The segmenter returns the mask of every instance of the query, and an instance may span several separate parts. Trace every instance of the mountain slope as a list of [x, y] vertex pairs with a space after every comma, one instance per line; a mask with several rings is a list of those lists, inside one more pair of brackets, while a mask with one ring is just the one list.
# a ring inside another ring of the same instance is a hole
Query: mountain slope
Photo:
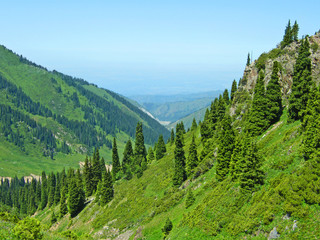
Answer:
[[[1, 118], [0, 148], [9, 149], [10, 155], [4, 150], [0, 156], [3, 160], [0, 164], [0, 176], [12, 176], [15, 172], [19, 174], [16, 160], [26, 158], [26, 164], [34, 165], [37, 159], [46, 163], [40, 166], [44, 169], [57, 169], [49, 167], [56, 164], [60, 167], [70, 160], [74, 167], [82, 158], [75, 160], [77, 155], [90, 153], [94, 147], [100, 147], [107, 162], [111, 162], [111, 141], [113, 137], [118, 136], [120, 150], [123, 150], [125, 141], [134, 137], [136, 124], [140, 121], [143, 123], [145, 139], [147, 144], [153, 144], [161, 133], [166, 139], [169, 135], [167, 130], [152, 118], [120, 96], [108, 90], [102, 89], [83, 80], [71, 77], [55, 71], [51, 72], [40, 66], [35, 64], [24, 58], [1, 46], [0, 51], [0, 89], [1, 93], [0, 102], [2, 111]], [[29, 168], [24, 164], [18, 168], [25, 169], [20, 173], [25, 174], [31, 173], [40, 174], [40, 168], [35, 167], [35, 172], [30, 171], [33, 167]], [[49, 158], [57, 160], [53, 163]]]

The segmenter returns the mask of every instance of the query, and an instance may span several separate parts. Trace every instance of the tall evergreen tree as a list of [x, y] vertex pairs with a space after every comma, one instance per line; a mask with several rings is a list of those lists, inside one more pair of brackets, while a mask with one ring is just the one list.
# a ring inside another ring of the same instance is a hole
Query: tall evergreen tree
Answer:
[[102, 174], [100, 160], [100, 156], [98, 148], [96, 148], [94, 154], [93, 153], [92, 164], [92, 181], [91, 179], [94, 189], [95, 190], [96, 190], [98, 183], [98, 182], [102, 180]]
[[174, 158], [175, 156], [174, 172], [173, 181], [173, 185], [178, 186], [180, 186], [185, 179], [186, 179], [185, 162], [185, 155], [183, 147], [183, 144], [180, 135], [182, 135], [182, 133], [180, 130], [177, 134], [175, 143]]
[[60, 190], [61, 186], [61, 182], [60, 182], [61, 180], [60, 175], [61, 174], [57, 173], [56, 178], [56, 183], [54, 197], [54, 205], [57, 205], [60, 201], [60, 200], [61, 194], [60, 196], [61, 188]]
[[220, 125], [221, 125], [219, 141], [218, 145], [217, 160], [216, 170], [217, 178], [220, 181], [224, 180], [229, 171], [231, 157], [233, 152], [234, 146], [234, 141], [235, 135], [231, 125], [232, 121], [230, 116], [226, 114], [224, 118], [221, 122]]
[[281, 87], [280, 87], [278, 74], [279, 70], [279, 64], [276, 60], [273, 65], [273, 69], [272, 73], [271, 78], [267, 86], [266, 95], [267, 101], [268, 113], [267, 117], [269, 122], [269, 125], [273, 124], [279, 120], [282, 114], [282, 104]]
[[63, 187], [61, 191], [60, 205], [59, 212], [59, 217], [62, 218], [66, 213], [67, 215], [68, 210], [66, 200], [66, 189]]
[[195, 199], [192, 191], [191, 188], [189, 188], [187, 194], [185, 205], [186, 209], [188, 208], [194, 203]]
[[195, 118], [193, 118], [191, 129], [191, 131], [192, 131], [196, 130], [197, 126], [197, 123]]
[[119, 174], [121, 170], [121, 168], [119, 158], [117, 147], [116, 139], [114, 138], [112, 150], [112, 176], [114, 180], [118, 180], [119, 178]]
[[91, 196], [93, 194], [94, 190], [94, 185], [92, 181], [93, 177], [91, 162], [90, 160], [89, 162], [88, 156], [86, 156], [83, 170], [83, 174], [85, 185], [85, 192], [87, 197]]
[[198, 164], [197, 148], [195, 142], [195, 138], [193, 134], [191, 145], [190, 143], [189, 152], [189, 153], [188, 157], [186, 161], [186, 172], [189, 177], [192, 173], [192, 171]]
[[164, 155], [166, 152], [166, 148], [165, 143], [163, 137], [163, 135], [160, 135], [157, 143], [156, 154], [156, 159], [158, 160], [164, 157]]
[[136, 129], [136, 138], [134, 152], [134, 164], [135, 172], [137, 172], [139, 177], [142, 176], [142, 172], [146, 169], [147, 165], [147, 161], [146, 156], [147, 156], [146, 149], [144, 143], [144, 138], [142, 124], [141, 122], [138, 122]]
[[40, 206], [39, 206], [41, 210], [45, 208], [47, 204], [48, 198], [47, 187], [48, 189], [47, 182], [47, 178], [45, 173], [43, 170], [41, 180], [42, 183], [41, 186], [41, 201]]
[[298, 41], [298, 37], [299, 27], [297, 23], [297, 22], [296, 20], [292, 28], [292, 36], [294, 41]]
[[246, 66], [249, 66], [251, 62], [250, 57], [250, 53], [248, 53], [247, 59]]
[[233, 81], [231, 91], [231, 101], [233, 101], [235, 93], [236, 93], [237, 89], [237, 83], [234, 79]]
[[100, 204], [103, 206], [112, 200], [114, 192], [113, 187], [112, 177], [110, 172], [108, 170], [102, 182], [100, 198]]
[[175, 138], [175, 136], [174, 129], [171, 129], [170, 141], [170, 145], [174, 144]]
[[293, 40], [292, 31], [290, 20], [289, 20], [285, 30], [285, 33], [283, 37], [283, 41], [281, 43], [281, 47], [283, 48], [290, 44], [292, 41]]
[[268, 122], [267, 117], [268, 113], [267, 104], [267, 100], [265, 96], [264, 79], [264, 74], [262, 70], [261, 70], [254, 89], [254, 94], [251, 107], [249, 113], [247, 124], [247, 130], [251, 136], [256, 136], [263, 132], [268, 126]]
[[154, 158], [154, 152], [152, 147], [149, 147], [148, 152], [147, 159], [149, 164], [150, 163], [154, 160], [155, 156]]
[[225, 104], [229, 104], [229, 100], [230, 102], [229, 98], [229, 94], [228, 89], [225, 89], [223, 93], [223, 99], [225, 103]]
[[131, 140], [129, 139], [126, 144], [125, 147], [123, 154], [122, 167], [122, 169], [125, 179], [129, 179], [128, 180], [132, 178], [132, 171], [133, 159], [134, 155], [132, 145]]
[[54, 201], [55, 188], [56, 182], [56, 178], [54, 173], [52, 172], [51, 172], [48, 178], [48, 206], [51, 207], [53, 205]]
[[308, 38], [307, 40], [307, 36], [304, 40], [302, 40], [295, 66], [294, 67], [294, 73], [293, 78], [292, 91], [289, 97], [289, 106], [288, 110], [289, 116], [289, 122], [297, 120], [302, 120], [304, 111], [305, 111], [308, 101], [310, 89], [312, 85], [311, 66], [311, 61], [309, 57], [310, 55], [310, 48]]
[[76, 178], [74, 177], [71, 179], [70, 180], [69, 194], [68, 201], [68, 207], [69, 213], [70, 213], [72, 218], [76, 216], [82, 209], [84, 205], [84, 200], [82, 195], [81, 190], [79, 187], [79, 184]]

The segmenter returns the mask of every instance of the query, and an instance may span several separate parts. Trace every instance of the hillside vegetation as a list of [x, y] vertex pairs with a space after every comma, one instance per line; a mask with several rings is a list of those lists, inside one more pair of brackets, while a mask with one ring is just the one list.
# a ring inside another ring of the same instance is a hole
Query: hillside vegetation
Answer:
[[102, 89], [81, 79], [74, 78], [55, 71], [50, 71], [16, 54], [2, 46], [0, 46], [0, 133], [0, 176], [6, 176], [40, 174], [42, 170], [60, 170], [64, 167], [76, 167], [79, 161], [83, 161], [85, 153], [91, 155], [95, 147], [101, 148], [102, 155], [106, 158], [107, 162], [111, 162], [112, 137], [117, 137], [119, 148], [123, 150], [126, 140], [134, 138], [135, 128], [138, 122], [143, 122], [146, 144], [154, 144], [162, 133], [167, 139], [170, 133], [157, 122], [128, 101], [115, 93], [108, 90]]
[[[112, 173], [113, 180], [110, 184], [110, 172], [103, 169], [92, 175], [94, 179], [102, 179], [95, 183], [94, 191], [89, 193], [88, 173], [97, 166], [102, 166], [98, 151], [94, 155], [92, 164], [80, 171], [69, 170], [64, 179], [65, 185], [53, 184], [54, 173], [49, 176], [50, 187], [45, 187], [49, 193], [61, 186], [78, 186], [65, 191], [56, 191], [66, 196], [59, 202], [45, 205], [36, 209], [32, 219], [36, 219], [42, 223], [38, 228], [46, 239], [298, 239], [320, 239], [320, 233], [320, 163], [319, 159], [320, 109], [320, 90], [317, 84], [317, 72], [320, 66], [314, 56], [320, 53], [319, 49], [313, 50], [312, 46], [319, 37], [319, 33], [311, 37], [307, 36], [299, 41], [296, 37], [297, 33], [288, 25], [284, 38], [278, 48], [280, 52], [277, 58], [272, 58], [268, 55], [264, 62], [272, 66], [269, 70], [261, 67], [259, 59], [252, 63], [248, 61], [245, 73], [238, 86], [234, 83], [230, 93], [221, 95], [213, 101], [200, 125], [193, 123], [190, 131], [185, 131], [184, 123], [179, 123], [165, 146], [161, 135], [154, 148], [149, 148], [147, 158], [140, 125], [136, 126], [136, 143], [134, 147], [128, 147], [122, 163], [122, 168], [117, 168], [117, 173]], [[0, 232], [4, 236], [17, 233], [30, 219], [17, 221], [14, 215], [19, 214], [16, 208], [2, 201], [1, 208], [12, 213], [2, 213], [0, 224], [9, 223]], [[10, 200], [11, 191], [32, 192], [34, 182], [20, 187], [1, 184], [1, 194]], [[78, 193], [83, 205], [74, 215], [74, 193], [72, 189], [80, 189]], [[288, 76], [284, 67], [289, 58], [294, 59], [292, 75]], [[115, 167], [119, 158], [114, 140], [112, 154]], [[289, 91], [285, 91], [284, 78], [289, 81]], [[139, 163], [144, 172], [137, 172], [134, 167]], [[285, 51], [294, 47], [297, 51], [292, 55]], [[252, 72], [258, 72], [257, 76], [249, 77], [248, 68]], [[101, 197], [111, 197], [105, 202]], [[68, 203], [67, 210], [62, 207]], [[254, 87], [249, 87], [248, 82]], [[110, 189], [104, 193], [104, 189]]]

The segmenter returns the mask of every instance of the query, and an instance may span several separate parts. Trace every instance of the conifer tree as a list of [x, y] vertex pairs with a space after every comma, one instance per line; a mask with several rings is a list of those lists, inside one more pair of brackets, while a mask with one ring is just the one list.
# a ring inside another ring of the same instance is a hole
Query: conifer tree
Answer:
[[68, 210], [66, 200], [66, 189], [63, 187], [61, 191], [60, 205], [59, 212], [59, 217], [62, 218], [66, 213], [67, 215]]
[[185, 155], [181, 138], [182, 133], [180, 130], [177, 134], [175, 143], [174, 158], [175, 156], [174, 172], [173, 181], [173, 185], [178, 186], [180, 186], [185, 179], [186, 179], [185, 162]]
[[101, 181], [102, 177], [101, 165], [100, 160], [100, 156], [98, 148], [96, 148], [94, 154], [93, 153], [92, 164], [92, 179], [91, 181], [93, 185], [94, 190], [96, 190], [99, 181]]
[[282, 104], [281, 87], [280, 87], [278, 74], [279, 70], [279, 64], [276, 60], [273, 65], [273, 69], [272, 73], [271, 78], [267, 86], [266, 94], [268, 111], [267, 117], [268, 119], [269, 125], [276, 123], [280, 118], [282, 114]]
[[163, 137], [163, 135], [160, 135], [157, 143], [156, 154], [156, 159], [158, 160], [164, 157], [164, 155], [166, 152], [166, 148], [165, 143]]
[[155, 157], [154, 156], [154, 152], [152, 147], [149, 147], [148, 152], [147, 159], [149, 164], [153, 161]]
[[173, 225], [170, 219], [168, 217], [167, 219], [163, 228], [162, 227], [162, 231], [164, 234], [164, 239], [166, 239], [166, 238], [169, 234], [173, 227]]
[[86, 196], [88, 197], [92, 195], [94, 191], [94, 185], [92, 181], [93, 177], [91, 162], [90, 160], [89, 162], [88, 156], [86, 156], [83, 171], [83, 175], [84, 179]]
[[195, 138], [193, 134], [191, 145], [190, 143], [189, 152], [189, 153], [188, 157], [186, 161], [186, 170], [187, 176], [190, 176], [192, 173], [192, 171], [198, 164], [197, 148], [195, 142]]
[[192, 191], [190, 187], [189, 190], [188, 190], [186, 199], [185, 206], [186, 209], [190, 207], [194, 203], [195, 199]]
[[54, 197], [54, 205], [58, 204], [60, 201], [60, 194], [61, 190], [60, 192], [61, 185], [60, 180], [61, 180], [60, 178], [60, 174], [58, 173], [57, 172], [56, 183]]
[[48, 178], [48, 207], [51, 207], [53, 205], [54, 201], [55, 188], [56, 182], [55, 174], [52, 172], [51, 172]]
[[102, 176], [102, 180], [103, 178], [106, 173], [106, 167], [104, 158], [102, 157], [100, 160], [100, 167]]
[[197, 126], [197, 123], [195, 118], [193, 118], [191, 129], [191, 131], [192, 131], [196, 130]]
[[302, 40], [295, 66], [294, 67], [294, 71], [292, 87], [292, 91], [289, 97], [289, 106], [288, 110], [289, 116], [289, 122], [292, 122], [296, 120], [302, 120], [304, 111], [305, 111], [308, 101], [310, 89], [312, 85], [311, 66], [310, 53], [309, 49], [310, 49], [308, 38], [307, 40], [307, 36], [304, 40]]
[[118, 152], [117, 148], [116, 139], [114, 138], [112, 150], [112, 176], [114, 180], [118, 180], [119, 178], [119, 173], [121, 169], [119, 158]]
[[228, 105], [230, 100], [229, 99], [229, 94], [228, 89], [225, 89], [223, 93], [223, 97], [224, 103]]
[[134, 153], [134, 164], [135, 172], [138, 173], [138, 177], [141, 177], [144, 170], [145, 170], [147, 166], [147, 162], [146, 155], [147, 157], [146, 149], [144, 143], [144, 138], [142, 124], [141, 122], [138, 122], [136, 129], [136, 137]]
[[250, 57], [250, 53], [248, 53], [247, 59], [246, 66], [249, 66], [251, 62]]
[[68, 207], [69, 213], [70, 213], [72, 218], [76, 216], [83, 208], [85, 199], [84, 194], [84, 193], [81, 183], [80, 185], [81, 181], [75, 176], [70, 179], [69, 195], [68, 200]]
[[237, 83], [234, 79], [233, 81], [231, 91], [231, 101], [233, 101], [235, 93], [236, 93], [237, 89]]
[[47, 186], [47, 180], [45, 172], [43, 170], [41, 180], [42, 183], [41, 186], [41, 199], [40, 208], [41, 210], [45, 208], [47, 204], [48, 199]]
[[122, 167], [123, 172], [126, 176], [128, 173], [128, 171], [131, 171], [132, 159], [134, 155], [133, 152], [132, 143], [130, 139], [129, 139], [126, 144], [125, 147], [123, 154]]
[[201, 138], [202, 142], [204, 142], [208, 140], [211, 136], [210, 125], [210, 114], [209, 109], [206, 109], [206, 110], [205, 114], [204, 119], [200, 127]]
[[175, 138], [175, 136], [174, 129], [171, 129], [170, 143], [170, 145], [174, 144]]
[[229, 171], [231, 157], [233, 152], [234, 146], [234, 139], [235, 135], [231, 125], [232, 121], [230, 116], [226, 114], [220, 124], [221, 125], [219, 141], [218, 145], [217, 160], [216, 170], [217, 178], [220, 181], [224, 180]]
[[254, 89], [254, 94], [251, 107], [249, 113], [247, 125], [247, 130], [251, 136], [256, 136], [263, 132], [268, 126], [268, 122], [267, 117], [268, 113], [267, 104], [267, 100], [265, 95], [264, 80], [264, 75], [262, 70], [261, 70]]
[[285, 30], [285, 33], [283, 37], [283, 41], [281, 43], [281, 47], [283, 48], [290, 44], [292, 41], [293, 40], [292, 31], [290, 20], [289, 20]]
[[229, 169], [230, 174], [233, 181], [237, 180], [239, 178], [241, 171], [240, 164], [239, 166], [240, 161], [243, 157], [244, 153], [243, 154], [244, 145], [243, 147], [243, 142], [242, 140], [247, 137], [249, 137], [243, 134], [241, 135], [240, 135], [236, 138], [234, 146], [234, 150], [233, 150], [230, 162]]
[[103, 206], [112, 200], [114, 192], [113, 189], [113, 185], [111, 173], [108, 170], [102, 182], [100, 197], [100, 202], [101, 206]]
[[292, 28], [292, 36], [294, 41], [298, 41], [298, 37], [299, 27], [297, 23], [297, 22], [296, 20]]
[[216, 120], [213, 122], [220, 121], [223, 119], [223, 118], [225, 114], [226, 110], [226, 105], [225, 107], [226, 103], [224, 97], [221, 95], [219, 95], [218, 103], [216, 109]]

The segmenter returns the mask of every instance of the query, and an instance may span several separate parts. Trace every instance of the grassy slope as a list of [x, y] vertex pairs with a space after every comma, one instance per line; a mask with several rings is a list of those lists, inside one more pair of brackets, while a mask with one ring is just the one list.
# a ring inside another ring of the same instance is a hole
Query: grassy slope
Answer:
[[[137, 231], [147, 239], [161, 239], [163, 235], [161, 231], [167, 217], [171, 218], [174, 227], [170, 234], [170, 239], [210, 239], [217, 234], [218, 239], [232, 239], [246, 237], [250, 239], [263, 239], [276, 226], [282, 237], [279, 239], [300, 239], [306, 236], [315, 239], [320, 237], [319, 206], [315, 205], [302, 204], [301, 211], [305, 212], [304, 216], [292, 215], [288, 221], [283, 219], [284, 212], [279, 208], [274, 199], [273, 190], [276, 179], [282, 176], [291, 175], [305, 165], [304, 161], [300, 155], [299, 150], [301, 139], [299, 132], [300, 123], [286, 124], [286, 113], [277, 125], [273, 126], [258, 138], [258, 144], [263, 160], [263, 169], [266, 173], [264, 185], [252, 196], [240, 196], [239, 191], [239, 186], [228, 179], [220, 183], [215, 180], [215, 164], [208, 172], [206, 161], [211, 162], [209, 158], [197, 169], [206, 172], [194, 180], [188, 180], [183, 184], [183, 188], [176, 189], [172, 187], [172, 179], [174, 162], [173, 157], [174, 146], [168, 146], [168, 152], [164, 158], [151, 164], [140, 179], [135, 178], [129, 181], [121, 180], [115, 184], [115, 198], [109, 205], [103, 208], [91, 203], [73, 221], [69, 229], [80, 235], [90, 232], [95, 239], [99, 237], [106, 238], [132, 230], [131, 240]], [[196, 199], [194, 204], [190, 208], [185, 209], [186, 192], [191, 187]], [[191, 134], [197, 135], [198, 153], [202, 147], [199, 140], [199, 129], [193, 133], [187, 133], [185, 138], [186, 142], [186, 152], [191, 141]], [[70, 220], [65, 216], [55, 228], [57, 232], [65, 231]], [[49, 218], [49, 213], [45, 211], [37, 215], [45, 223]], [[298, 226], [297, 231], [290, 231], [296, 219]], [[268, 211], [271, 211], [271, 221], [268, 220]], [[285, 230], [287, 226], [289, 230]]]

